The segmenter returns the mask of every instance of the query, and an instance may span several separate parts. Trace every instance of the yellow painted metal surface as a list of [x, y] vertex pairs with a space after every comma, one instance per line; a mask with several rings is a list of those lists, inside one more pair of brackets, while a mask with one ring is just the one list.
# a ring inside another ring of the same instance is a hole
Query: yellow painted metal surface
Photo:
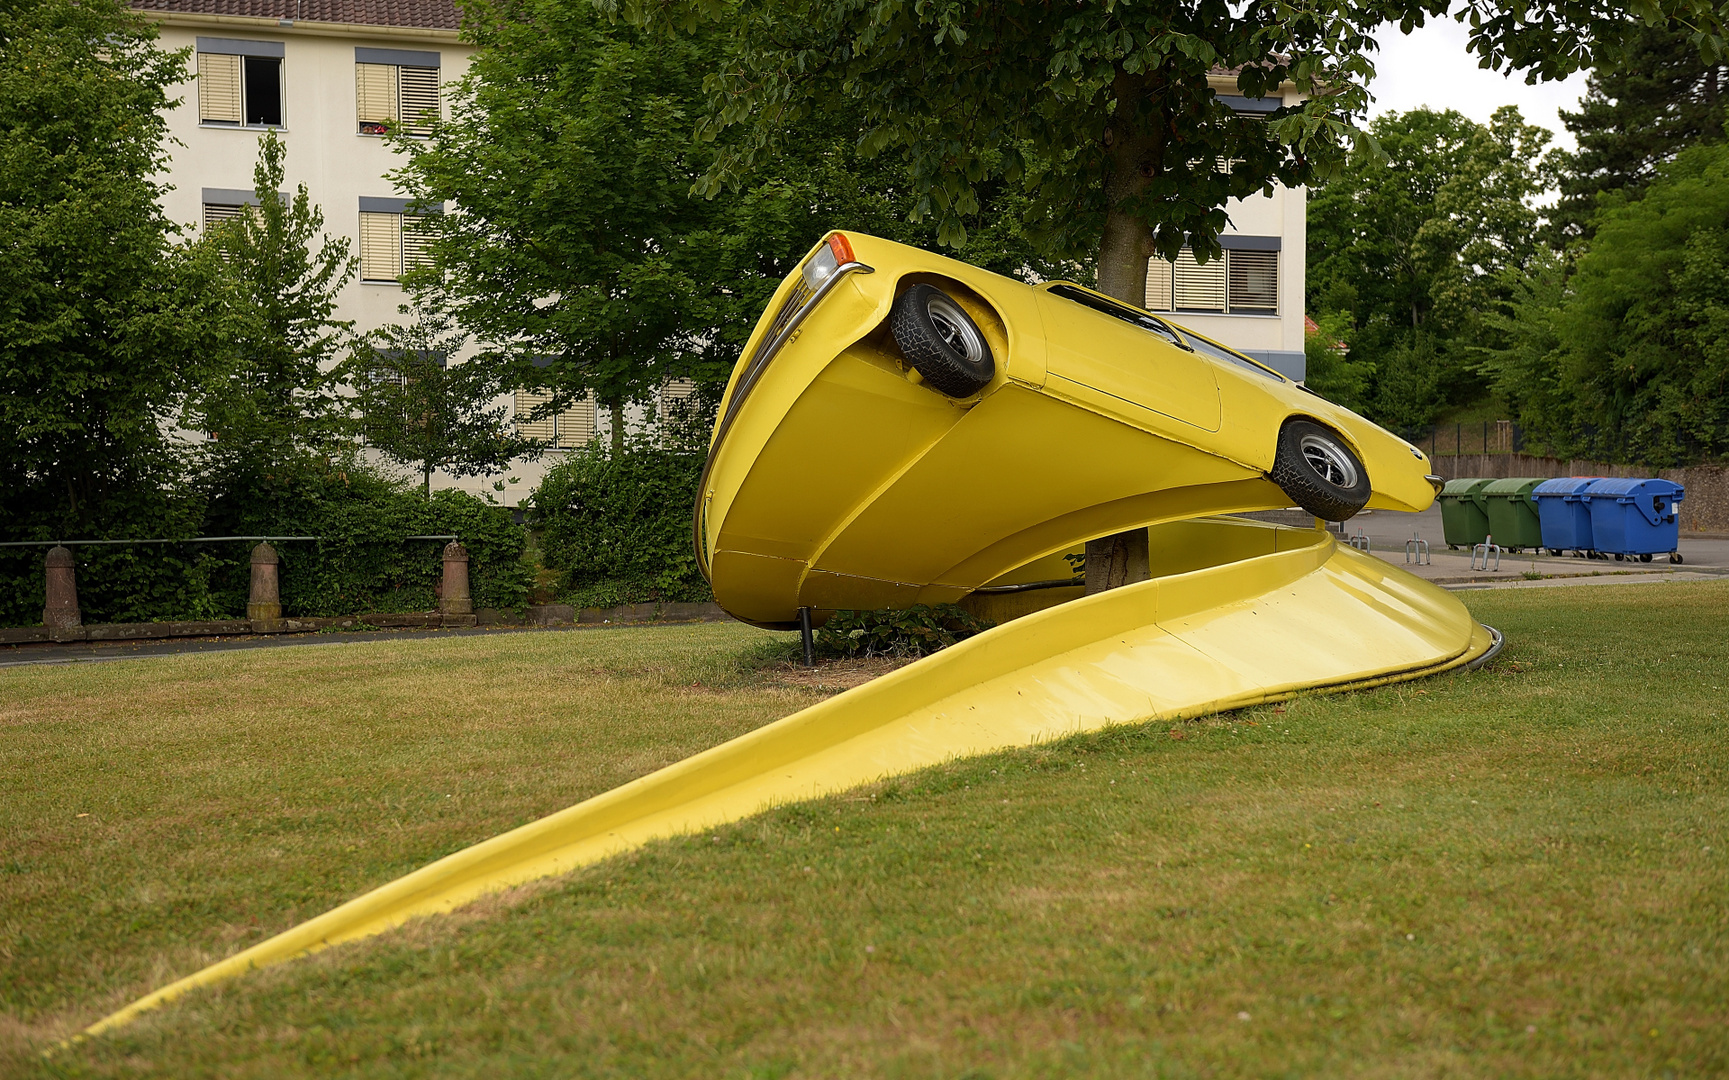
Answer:
[[[846, 233], [860, 269], [843, 277], [758, 373], [752, 367], [784, 311], [809, 295], [795, 270], [777, 295], [744, 352], [722, 405], [701, 498], [696, 542], [721, 604], [740, 619], [790, 629], [800, 607], [866, 609], [955, 600], [1026, 563], [1094, 537], [1164, 521], [1290, 506], [1290, 498], [1268, 479], [1282, 423], [1295, 416], [1315, 420], [1339, 433], [1361, 459], [1373, 487], [1369, 507], [1420, 511], [1433, 501], [1429, 459], [1408, 443], [1245, 358], [1230, 363], [1178, 348], [1140, 327], [1038, 288], [924, 251], [861, 234]], [[954, 401], [910, 376], [886, 323], [896, 295], [916, 282], [935, 284], [964, 305], [987, 336], [998, 365], [993, 381], [974, 397]]]
[[[1486, 654], [1492, 638], [1451, 594], [1334, 540], [1330, 533], [1211, 516], [1289, 504], [1266, 476], [1280, 424], [1290, 415], [1319, 419], [1350, 441], [1373, 480], [1373, 505], [1419, 510], [1432, 500], [1427, 461], [1408, 444], [1250, 362], [1222, 363], [1179, 350], [1072, 301], [946, 259], [864, 236], [850, 237], [861, 267], [835, 280], [799, 323], [782, 309], [813, 297], [796, 271], [781, 288], [746, 350], [724, 401], [697, 514], [698, 553], [725, 607], [750, 622], [786, 626], [799, 608], [871, 608], [960, 599], [1004, 622], [951, 648], [711, 750], [445, 858], [149, 995], [87, 1029], [98, 1034], [199, 986], [456, 907], [482, 895], [589, 864], [653, 840], [741, 819], [779, 803], [818, 796], [941, 762], [1125, 723], [1182, 718], [1282, 698], [1298, 691], [1365, 686], [1445, 671]], [[977, 395], [953, 402], [909, 377], [883, 324], [898, 289], [920, 281], [938, 283], [979, 321], [998, 361], [995, 380]], [[1004, 592], [1001, 587], [1069, 578], [1065, 554], [1089, 538], [1145, 526], [1154, 579], [1084, 598], [1072, 587]]]
[[98, 1034], [194, 989], [334, 944], [379, 933], [414, 917], [446, 912], [487, 893], [578, 868], [651, 841], [735, 821], [780, 803], [822, 795], [959, 757], [1024, 746], [1113, 724], [1188, 717], [1282, 698], [1302, 689], [1343, 688], [1431, 674], [1466, 663], [1489, 648], [1489, 636], [1451, 594], [1335, 541], [1329, 533], [1226, 520], [1174, 522], [1154, 528], [1150, 546], [1166, 562], [1192, 569], [1028, 614], [862, 686], [553, 815], [458, 852], [140, 999], [86, 1030]]

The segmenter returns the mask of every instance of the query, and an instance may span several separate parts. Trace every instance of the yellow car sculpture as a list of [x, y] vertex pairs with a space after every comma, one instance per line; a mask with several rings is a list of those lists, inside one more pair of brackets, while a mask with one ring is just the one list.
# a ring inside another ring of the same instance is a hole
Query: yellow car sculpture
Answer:
[[942, 256], [864, 234], [835, 232], [826, 237], [782, 284], [746, 348], [722, 400], [696, 509], [695, 550], [723, 608], [745, 621], [772, 628], [793, 629], [801, 609], [873, 609], [956, 601], [1087, 539], [1166, 521], [1299, 505], [1324, 520], [1343, 521], [1365, 507], [1420, 511], [1431, 503], [1440, 485], [1419, 449], [1254, 360], [1155, 315], [1067, 282], [1031, 286]]
[[[876, 237], [831, 233], [781, 286], [742, 356], [722, 405], [696, 510], [696, 550], [723, 606], [759, 626], [791, 628], [812, 609], [897, 607], [919, 602], [1013, 598], [992, 629], [745, 735], [443, 858], [149, 993], [85, 1029], [98, 1036], [202, 986], [463, 905], [477, 897], [601, 860], [659, 838], [711, 828], [781, 803], [828, 794], [958, 757], [1020, 747], [1120, 723], [1171, 722], [1322, 690], [1369, 687], [1484, 663], [1502, 643], [1451, 594], [1313, 528], [1289, 528], [1213, 515], [1297, 504], [1335, 521], [1368, 506], [1417, 511], [1432, 502], [1435, 485], [1418, 450], [1240, 354], [1140, 310], [1066, 283], [1033, 287]], [[1083, 540], [1144, 529], [1149, 578], [1082, 597], [1063, 559]]]

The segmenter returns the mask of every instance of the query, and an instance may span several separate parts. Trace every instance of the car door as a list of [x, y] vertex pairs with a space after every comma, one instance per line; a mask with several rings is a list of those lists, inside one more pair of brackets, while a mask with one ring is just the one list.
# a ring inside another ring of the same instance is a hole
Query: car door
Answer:
[[1094, 393], [1082, 395], [1138, 424], [1159, 423], [1158, 418], [1172, 419], [1207, 432], [1219, 431], [1221, 414], [1218, 387], [1212, 362], [1192, 351], [1168, 325], [1150, 314], [1060, 282], [1041, 291], [1050, 374]]

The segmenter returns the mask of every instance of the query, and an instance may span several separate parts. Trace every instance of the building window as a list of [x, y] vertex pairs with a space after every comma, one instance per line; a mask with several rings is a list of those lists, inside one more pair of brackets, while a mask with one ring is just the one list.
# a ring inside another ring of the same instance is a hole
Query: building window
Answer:
[[597, 410], [596, 401], [592, 396], [576, 403], [564, 411], [533, 418], [535, 411], [553, 399], [552, 395], [531, 391], [517, 391], [515, 398], [515, 422], [518, 433], [523, 437], [539, 440], [556, 449], [578, 449], [588, 444], [595, 437]]
[[432, 123], [441, 118], [440, 85], [441, 54], [437, 52], [363, 48], [356, 48], [356, 90], [358, 133], [365, 135], [383, 135], [394, 125], [412, 135], [430, 135]]
[[1276, 315], [1278, 311], [1278, 273], [1279, 237], [1222, 236], [1220, 240], [1225, 249], [1220, 257], [1202, 265], [1186, 247], [1174, 264], [1155, 257], [1148, 262], [1146, 308], [1153, 311], [1233, 314]]
[[427, 217], [442, 213], [442, 205], [427, 205], [401, 199], [361, 197], [360, 201], [359, 228], [359, 256], [362, 282], [398, 283], [406, 272], [426, 265], [428, 240]]
[[[237, 220], [256, 209], [261, 203], [254, 191], [250, 189], [229, 189], [203, 188], [202, 193], [203, 225], [206, 230], [221, 223]], [[285, 206], [291, 201], [287, 194], [278, 194]]]
[[283, 43], [199, 37], [196, 41], [200, 124], [212, 126], [251, 127], [280, 127], [284, 125]]

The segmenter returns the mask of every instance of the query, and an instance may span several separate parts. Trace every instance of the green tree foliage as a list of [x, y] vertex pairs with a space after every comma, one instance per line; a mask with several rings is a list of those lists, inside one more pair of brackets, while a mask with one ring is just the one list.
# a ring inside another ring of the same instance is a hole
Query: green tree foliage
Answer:
[[1639, 193], [1656, 176], [1658, 168], [1687, 146], [1723, 140], [1729, 116], [1729, 69], [1720, 58], [1706, 61], [1684, 27], [1642, 27], [1593, 70], [1577, 112], [1561, 112], [1562, 121], [1577, 140], [1577, 151], [1557, 153], [1558, 186], [1563, 196], [1550, 215], [1550, 239], [1557, 247], [1576, 237], [1586, 237], [1601, 192]]
[[432, 475], [439, 470], [461, 478], [501, 470], [516, 458], [540, 453], [540, 443], [516, 435], [507, 417], [508, 407], [493, 404], [503, 391], [495, 366], [452, 362], [467, 344], [467, 335], [451, 328], [448, 318], [437, 312], [422, 312], [409, 326], [390, 325], [361, 339], [339, 373], [354, 389], [350, 403], [358, 429], [370, 447], [420, 475], [423, 492], [430, 499]]
[[696, 565], [692, 544], [692, 511], [704, 461], [703, 452], [664, 448], [634, 439], [621, 451], [608, 452], [598, 444], [572, 454], [549, 471], [531, 498], [541, 535], [540, 545], [545, 565], [561, 574], [560, 597], [579, 606], [601, 606], [650, 601], [705, 601], [713, 598]]
[[1361, 400], [1371, 417], [1405, 428], [1427, 422], [1445, 405], [1472, 400], [1485, 388], [1477, 369], [1488, 329], [1482, 314], [1510, 299], [1510, 282], [1538, 257], [1536, 199], [1547, 183], [1539, 161], [1550, 134], [1545, 129], [1524, 123], [1515, 107], [1500, 108], [1486, 127], [1451, 111], [1416, 110], [1381, 115], [1369, 127], [1384, 154], [1354, 157], [1345, 173], [1310, 196], [1307, 302], [1319, 319], [1344, 315], [1354, 361], [1374, 365], [1372, 384]]
[[1661, 466], [1729, 453], [1729, 143], [1687, 149], [1660, 170], [1639, 200], [1609, 194], [1594, 221], [1595, 235], [1563, 288], [1552, 268], [1545, 268], [1517, 298], [1507, 325], [1517, 336], [1489, 359], [1499, 393], [1518, 404], [1525, 424], [1558, 451]]
[[[464, 212], [428, 220], [432, 268], [409, 277], [408, 285], [446, 307], [483, 345], [479, 360], [518, 384], [554, 391], [553, 412], [591, 393], [613, 414], [613, 446], [622, 449], [624, 405], [648, 400], [670, 378], [691, 378], [714, 400], [774, 288], [825, 231], [842, 226], [916, 242], [930, 238], [907, 223], [906, 176], [889, 162], [860, 163], [855, 152], [859, 124], [845, 108], [807, 117], [799, 132], [724, 198], [693, 198], [692, 185], [713, 163], [717, 148], [691, 138], [706, 103], [702, 83], [721, 61], [712, 33], [670, 35], [609, 20], [589, 4], [547, 0], [493, 0], [464, 6], [468, 32], [483, 48], [452, 103], [452, 117], [428, 139], [398, 137], [393, 145], [410, 159], [396, 177], [403, 189], [428, 202], [452, 201]], [[1038, 265], [1018, 231], [1019, 215], [999, 213], [981, 222], [974, 257], [1005, 271]]]
[[[1112, 295], [1139, 303], [1151, 254], [1174, 257], [1186, 243], [1201, 255], [1216, 255], [1228, 198], [1252, 195], [1272, 183], [1311, 184], [1337, 172], [1351, 146], [1366, 147], [1354, 122], [1366, 109], [1372, 29], [1390, 20], [1408, 28], [1451, 7], [1445, 0], [1318, 3], [1133, 0], [1110, 4], [974, 3], [969, 0], [865, 0], [847, 5], [812, 0], [638, 0], [623, 7], [629, 17], [691, 23], [705, 13], [719, 19], [733, 39], [727, 62], [709, 82], [715, 104], [710, 133], [734, 124], [746, 130], [740, 145], [723, 154], [707, 180], [715, 187], [739, 179], [807, 115], [850, 100], [864, 120], [861, 147], [866, 156], [892, 150], [908, 161], [915, 213], [936, 217], [944, 244], [965, 241], [965, 216], [979, 209], [981, 184], [999, 180], [1023, 185], [1029, 231], [1054, 258], [1096, 254], [1099, 286]], [[1473, 1], [1460, 14], [1470, 16], [1473, 49], [1491, 66], [1525, 68], [1533, 79], [1566, 75], [1624, 32], [1628, 12], [1657, 21], [1679, 11], [1693, 17], [1702, 47], [1719, 48], [1717, 12], [1708, 0], [1639, 4], [1620, 9], [1579, 0]], [[1308, 99], [1251, 117], [1238, 113], [1210, 89], [1210, 73], [1232, 70], [1242, 96], [1265, 98], [1287, 81]]]
[[183, 78], [185, 55], [159, 51], [154, 27], [112, 0], [18, 0], [0, 6], [0, 276], [0, 536], [71, 537], [103, 532], [131, 519], [159, 520], [164, 489], [180, 479], [166, 430], [195, 358], [209, 346], [208, 265], [172, 246], [176, 229], [159, 210], [169, 89]]
[[214, 226], [204, 242], [220, 256], [228, 305], [222, 325], [224, 347], [205, 371], [187, 411], [186, 426], [215, 436], [203, 449], [215, 483], [226, 500], [271, 499], [288, 471], [331, 452], [344, 432], [335, 361], [348, 341], [351, 323], [335, 318], [338, 291], [353, 278], [356, 268], [345, 237], [325, 236], [323, 215], [302, 183], [291, 197], [284, 192], [286, 146], [269, 131], [260, 139], [253, 186], [259, 204], [235, 220]]
[[1376, 368], [1373, 362], [1353, 354], [1348, 342], [1350, 330], [1347, 317], [1340, 313], [1324, 317], [1315, 330], [1305, 332], [1306, 373], [1303, 385], [1326, 399], [1360, 412], [1369, 407], [1369, 394]]
[[872, 611], [837, 611], [815, 634], [815, 651], [820, 656], [836, 659], [881, 657], [914, 658], [931, 654], [992, 627], [993, 623], [952, 604], [919, 605], [908, 608]]

